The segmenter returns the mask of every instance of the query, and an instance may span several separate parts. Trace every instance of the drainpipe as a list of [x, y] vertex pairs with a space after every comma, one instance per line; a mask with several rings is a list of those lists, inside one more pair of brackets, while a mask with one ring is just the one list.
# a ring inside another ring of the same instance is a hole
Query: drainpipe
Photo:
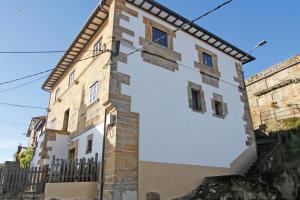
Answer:
[[107, 111], [105, 108], [104, 128], [103, 138], [102, 151], [102, 156], [101, 167], [100, 184], [100, 192], [99, 196], [100, 198], [98, 199], [103, 200], [104, 186], [104, 180], [105, 172], [104, 174], [105, 166], [105, 152], [106, 140], [107, 130], [106, 126], [107, 120]]

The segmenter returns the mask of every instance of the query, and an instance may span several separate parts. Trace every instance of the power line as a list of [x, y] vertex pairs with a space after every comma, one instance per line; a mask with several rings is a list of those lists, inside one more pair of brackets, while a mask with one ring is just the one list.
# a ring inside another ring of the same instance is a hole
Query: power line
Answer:
[[[15, 79], [3, 82], [0, 82], [0, 85], [8, 84], [11, 83], [21, 80], [29, 78], [42, 74], [55, 70], [55, 68], [51, 69], [49, 69], [44, 71], [32, 74], [25, 76]], [[110, 50], [107, 50], [100, 52], [100, 54], [90, 56], [77, 60], [73, 61], [70, 65], [76, 63], [90, 59], [98, 56], [104, 53], [109, 52], [110, 52]]]
[[0, 105], [2, 105], [16, 107], [26, 108], [37, 109], [47, 110], [47, 108], [35, 106], [31, 106], [25, 105], [16, 104], [8, 103], [0, 102]]
[[[45, 54], [60, 53], [64, 53], [69, 51], [66, 50], [43, 50], [39, 51], [0, 51], [0, 54]], [[81, 50], [84, 51], [95, 51], [93, 50]]]
[[53, 69], [50, 69], [40, 72], [25, 76], [15, 79], [9, 81], [1, 82], [0, 85], [8, 84], [11, 83], [21, 80], [33, 77], [39, 75], [49, 72], [55, 70]]
[[8, 92], [9, 91], [20, 88], [35, 82], [42, 79], [47, 77], [48, 76], [50, 75], [48, 74], [46, 75], [41, 77], [37, 79], [35, 79], [31, 81], [21, 84], [17, 86], [1, 90], [0, 89], [0, 93]]
[[210, 10], [198, 17], [188, 23], [186, 23], [182, 25], [178, 28], [172, 31], [171, 31], [165, 35], [153, 41], [148, 41], [146, 45], [143, 46], [128, 54], [127, 56], [129, 56], [133, 54], [142, 50], [148, 46], [163, 39], [168, 36], [168, 35], [173, 34], [180, 30], [181, 30], [185, 27], [190, 25], [201, 19], [218, 10], [228, 4], [232, 2], [234, 0], [230, 0], [221, 4], [213, 9]]

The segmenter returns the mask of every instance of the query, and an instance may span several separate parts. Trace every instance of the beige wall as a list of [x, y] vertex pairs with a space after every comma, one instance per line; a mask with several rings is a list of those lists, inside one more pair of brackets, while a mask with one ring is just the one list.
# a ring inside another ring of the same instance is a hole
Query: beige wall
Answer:
[[235, 174], [243, 174], [251, 165], [256, 158], [256, 148], [255, 144], [253, 144], [235, 160], [231, 164], [230, 168], [225, 168], [202, 166], [185, 165], [173, 164], [159, 163], [147, 162], [139, 161], [139, 200], [146, 200], [146, 194], [149, 192], [156, 192], [160, 194], [161, 200], [169, 200], [180, 197], [185, 195], [193, 190], [202, 183], [205, 177]]
[[[78, 57], [77, 60], [88, 59], [76, 63], [72, 66], [65, 73], [54, 87], [51, 93], [51, 97], [49, 103], [50, 112], [48, 114], [48, 120], [47, 127], [50, 128], [50, 123], [55, 117], [56, 121], [55, 129], [61, 130], [63, 126], [64, 112], [68, 109], [70, 109], [69, 124], [68, 130], [73, 135], [79, 134], [103, 122], [103, 109], [102, 104], [106, 101], [108, 93], [109, 69], [102, 69], [109, 59], [110, 53], [106, 53], [92, 58], [87, 58], [92, 56], [93, 56], [93, 50], [94, 46], [99, 39], [103, 36], [102, 44], [105, 44], [107, 48], [111, 49], [112, 31], [112, 27], [109, 18], [106, 21], [90, 41], [87, 46]], [[90, 105], [89, 100], [89, 88], [98, 80], [98, 96], [99, 100]], [[79, 83], [68, 86], [69, 80], [69, 74], [75, 69], [75, 79]], [[60, 88], [60, 96], [61, 102], [55, 102], [55, 93], [58, 87]]]
[[[289, 107], [288, 104], [296, 104], [300, 102], [300, 83], [300, 55], [299, 55], [292, 58], [282, 62], [267, 69], [252, 77], [246, 81], [248, 95], [251, 113], [253, 120], [255, 130], [262, 124], [269, 125], [269, 129], [276, 130], [276, 127], [271, 128], [271, 124], [276, 120], [274, 119], [279, 120], [294, 117], [293, 112], [296, 112], [296, 116], [300, 117], [300, 111], [299, 109], [300, 105], [296, 106]], [[284, 83], [289, 80], [294, 80], [294, 82], [275, 88], [273, 87]], [[263, 91], [263, 89], [267, 91], [263, 94], [256, 94], [258, 93]], [[271, 105], [273, 101], [275, 104]], [[283, 127], [277, 127], [279, 129]]]
[[97, 199], [99, 195], [98, 184], [98, 182], [84, 182], [80, 183], [48, 183], [46, 184], [45, 195], [45, 200], [57, 199], [62, 200], [75, 200], [73, 199], [90, 200]]

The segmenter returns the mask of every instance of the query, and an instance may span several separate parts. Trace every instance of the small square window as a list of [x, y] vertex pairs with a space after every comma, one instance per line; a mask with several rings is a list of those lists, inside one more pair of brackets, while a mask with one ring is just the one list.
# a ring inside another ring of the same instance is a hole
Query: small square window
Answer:
[[213, 67], [213, 61], [212, 56], [204, 52], [203, 53], [203, 61], [204, 65], [211, 67]]
[[92, 103], [97, 100], [98, 85], [98, 82], [95, 82], [90, 88], [89, 103]]
[[193, 88], [191, 92], [192, 96], [192, 109], [196, 111], [201, 111], [201, 107], [200, 96], [200, 91], [194, 89]]
[[86, 154], [88, 154], [92, 152], [92, 147], [93, 141], [94, 140], [90, 139], [88, 140], [87, 141], [87, 145]]
[[93, 51], [94, 54], [92, 55], [96, 56], [100, 54], [102, 49], [101, 50], [102, 46], [102, 37], [101, 37], [94, 46], [94, 53]]
[[152, 27], [152, 41], [156, 43], [161, 45], [162, 46], [167, 48], [168, 46], [168, 38], [167, 33], [155, 27]]
[[74, 83], [75, 79], [75, 70], [71, 72], [69, 76], [69, 84], [68, 85], [70, 86]]
[[223, 107], [221, 102], [217, 101], [214, 102], [215, 112], [216, 116], [223, 116]]
[[58, 90], [55, 91], [55, 100], [57, 103], [60, 93], [60, 87], [56, 89]]

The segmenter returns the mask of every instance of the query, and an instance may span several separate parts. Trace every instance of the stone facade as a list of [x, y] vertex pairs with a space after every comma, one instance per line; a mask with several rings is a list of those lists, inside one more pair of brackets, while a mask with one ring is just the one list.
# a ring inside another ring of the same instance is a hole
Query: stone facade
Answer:
[[268, 131], [274, 131], [287, 128], [283, 124], [300, 117], [300, 107], [299, 103], [300, 99], [300, 54], [273, 66], [265, 70], [250, 78], [246, 81], [246, 84], [251, 113], [255, 129], [257, 129], [261, 126], [267, 128]]
[[[240, 134], [238, 148], [230, 147], [234, 153], [226, 155], [228, 159], [223, 162], [202, 156], [196, 155], [198, 160], [212, 163], [210, 167], [204, 167], [206, 163], [195, 163], [202, 166], [194, 170], [200, 171], [204, 168], [212, 174], [223, 174], [238, 173], [236, 169], [243, 165], [239, 161], [249, 164], [254, 156], [253, 145], [250, 150], [244, 143], [244, 121], [243, 116], [234, 114], [230, 107], [238, 101], [238, 110], [246, 103], [238, 98], [231, 102], [230, 91], [238, 93], [235, 87], [225, 91], [218, 90], [224, 87], [219, 79], [223, 70], [222, 76], [232, 77], [232, 73], [228, 74], [222, 67], [229, 63], [229, 67], [234, 68], [234, 63], [239, 61], [232, 55], [244, 54], [231, 48], [232, 54], [228, 55], [221, 59], [223, 52], [216, 50], [212, 45], [200, 42], [200, 40], [185, 33], [179, 33], [191, 40], [192, 47], [190, 51], [193, 57], [188, 57], [191, 66], [195, 63], [192, 75], [181, 69], [180, 64], [183, 60], [184, 51], [178, 48], [178, 35], [174, 32], [167, 35], [168, 47], [151, 42], [153, 26], [167, 33], [171, 33], [175, 27], [154, 17], [133, 5], [132, 1], [122, 0], [103, 0], [80, 34], [90, 36], [86, 43], [77, 38], [71, 47], [78, 45], [82, 47], [77, 56], [64, 55], [74, 59], [66, 68], [62, 75], [55, 81], [55, 75], [51, 75], [44, 85], [51, 93], [47, 127], [56, 130], [67, 131], [69, 139], [66, 143], [67, 151], [75, 148], [74, 156], [79, 158], [80, 148], [86, 148], [81, 141], [94, 138], [96, 130], [106, 136], [104, 172], [104, 200], [112, 200], [163, 199], [173, 191], [164, 191], [160, 194], [152, 191], [147, 187], [142, 188], [145, 182], [139, 182], [147, 177], [141, 165], [141, 141], [145, 142], [145, 139], [140, 139], [142, 129], [145, 133], [145, 121], [141, 122], [141, 116], [147, 116], [150, 112], [143, 112], [136, 108], [137, 103], [144, 102], [129, 92], [129, 88], [134, 88], [135, 92], [139, 91], [136, 86], [146, 87], [142, 89], [152, 89], [147, 85], [158, 86], [153, 81], [145, 80], [145, 84], [135, 80], [142, 76], [147, 77], [144, 71], [137, 75], [137, 67], [148, 67], [152, 70], [160, 70], [156, 77], [163, 75], [170, 78], [167, 83], [178, 84], [170, 77], [187, 78], [177, 89], [185, 95], [176, 95], [174, 99], [178, 97], [185, 99], [177, 104], [190, 117], [195, 121], [191, 122], [195, 127], [185, 133], [193, 135], [199, 124], [206, 121], [224, 126], [228, 120], [237, 122], [238, 124], [233, 132]], [[201, 110], [200, 115], [191, 111], [191, 88], [199, 91]], [[213, 105], [217, 100], [222, 106], [222, 120], [214, 117], [215, 110], [206, 104], [211, 101]], [[202, 56], [203, 52], [212, 56], [212, 67], [205, 66]], [[94, 56], [94, 45], [102, 39], [103, 52]], [[94, 84], [98, 85], [95, 101], [90, 102], [91, 88]], [[208, 133], [207, 138], [219, 131], [209, 130], [205, 127], [199, 135]], [[189, 158], [195, 155], [189, 150], [187, 167], [180, 168], [184, 174], [191, 164]], [[176, 131], [177, 124], [171, 120], [165, 121], [173, 123], [170, 130], [166, 131], [166, 135]], [[136, 50], [137, 46], [144, 47], [131, 58], [128, 50]], [[152, 127], [157, 127], [153, 135], [167, 126], [156, 124]], [[169, 86], [166, 91], [161, 88], [154, 91], [168, 93]], [[163, 97], [161, 105], [167, 107], [168, 105]], [[155, 104], [147, 107], [157, 109], [159, 105]], [[235, 168], [231, 166], [232, 162], [239, 163]], [[201, 172], [201, 177], [194, 179], [202, 180], [204, 172]], [[163, 138], [155, 141], [169, 142]], [[109, 120], [108, 124], [104, 124], [107, 118], [115, 120]], [[129, 69], [134, 71], [125, 71], [124, 68]], [[149, 166], [145, 161], [145, 169]], [[105, 19], [99, 13], [106, 15]], [[101, 25], [95, 22], [103, 21]], [[195, 113], [200, 118], [194, 118]], [[151, 100], [151, 93], [147, 94]], [[93, 143], [100, 143], [100, 141], [93, 141]], [[159, 110], [156, 115], [161, 115]], [[240, 156], [244, 157], [235, 161]], [[248, 109], [245, 105], [244, 110]], [[164, 117], [168, 119], [172, 117]]]

